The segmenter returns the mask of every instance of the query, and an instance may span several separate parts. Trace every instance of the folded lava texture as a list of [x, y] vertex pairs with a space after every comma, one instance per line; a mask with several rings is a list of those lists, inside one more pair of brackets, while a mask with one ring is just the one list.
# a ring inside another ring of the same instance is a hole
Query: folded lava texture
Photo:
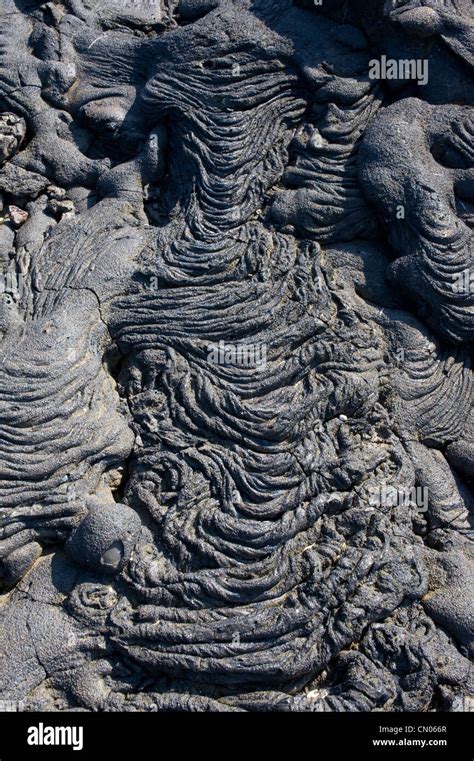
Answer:
[[470, 531], [474, 461], [471, 364], [474, 308], [474, 29], [469, 0], [0, 0], [0, 610], [0, 706], [13, 702], [23, 710], [154, 711], [463, 711], [474, 703], [470, 665], [473, 639], [472, 558]]

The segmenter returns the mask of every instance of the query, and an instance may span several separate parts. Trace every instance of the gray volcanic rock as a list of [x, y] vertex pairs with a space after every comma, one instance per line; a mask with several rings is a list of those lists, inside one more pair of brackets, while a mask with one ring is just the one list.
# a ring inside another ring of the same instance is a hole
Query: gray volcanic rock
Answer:
[[26, 131], [26, 124], [25, 120], [12, 113], [2, 113], [0, 116], [0, 162], [3, 163], [14, 155], [18, 150], [25, 137]]
[[139, 533], [140, 521], [136, 513], [131, 508], [114, 502], [110, 505], [105, 505], [99, 501], [88, 500], [86, 504], [88, 511], [84, 519], [74, 530], [65, 545], [66, 552], [74, 562], [97, 571], [116, 573], [122, 569], [129, 559]]
[[461, 711], [472, 691], [472, 512], [473, 442], [472, 388], [474, 175], [473, 29], [468, 0], [385, 3], [379, 0], [153, 0], [65, 0], [55, 2], [0, 0], [0, 349], [0, 700], [16, 700], [24, 710], [155, 711]]

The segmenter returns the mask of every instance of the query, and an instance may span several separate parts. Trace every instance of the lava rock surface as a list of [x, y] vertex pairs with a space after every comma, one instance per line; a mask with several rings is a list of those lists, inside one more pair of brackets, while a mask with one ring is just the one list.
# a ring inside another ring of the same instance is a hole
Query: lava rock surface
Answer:
[[[154, 0], [0, 0], [0, 573], [0, 701], [16, 701], [23, 710], [152, 711], [463, 711], [472, 694], [473, 604], [472, 518], [474, 453], [471, 368], [474, 304], [474, 27], [470, 0]], [[382, 58], [426, 65], [427, 80], [371, 77], [371, 62]]]

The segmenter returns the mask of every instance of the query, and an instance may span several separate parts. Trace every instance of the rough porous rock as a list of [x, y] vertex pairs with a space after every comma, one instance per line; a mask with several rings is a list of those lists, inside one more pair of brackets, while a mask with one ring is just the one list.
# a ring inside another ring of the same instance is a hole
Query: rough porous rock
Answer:
[[[24, 710], [153, 711], [447, 711], [465, 708], [472, 693], [472, 547], [469, 543], [474, 459], [471, 367], [474, 305], [474, 38], [471, 0], [294, 0], [0, 0], [0, 431], [0, 701], [16, 701]], [[386, 59], [426, 62], [428, 80], [371, 77], [371, 61]]]

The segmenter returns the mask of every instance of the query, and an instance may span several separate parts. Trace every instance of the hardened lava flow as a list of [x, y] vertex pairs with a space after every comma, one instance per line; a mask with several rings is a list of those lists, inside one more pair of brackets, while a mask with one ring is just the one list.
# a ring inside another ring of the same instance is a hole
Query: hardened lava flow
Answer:
[[[0, 697], [26, 710], [151, 711], [463, 711], [472, 694], [472, 547], [470, 537], [474, 452], [471, 363], [474, 303], [474, 33], [470, 0], [324, 0], [142, 0], [0, 0], [0, 502]], [[373, 77], [373, 60], [423, 62], [426, 79]]]

